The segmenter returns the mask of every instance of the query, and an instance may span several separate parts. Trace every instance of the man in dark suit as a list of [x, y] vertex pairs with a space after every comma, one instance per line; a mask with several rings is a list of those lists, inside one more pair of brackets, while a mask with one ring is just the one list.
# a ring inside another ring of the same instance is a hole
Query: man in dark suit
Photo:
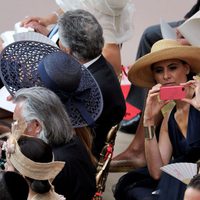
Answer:
[[102, 49], [104, 44], [103, 33], [102, 28], [95, 17], [87, 11], [81, 10], [74, 10], [72, 11], [68, 11], [61, 16], [58, 22], [60, 42], [60, 47], [66, 52], [70, 54], [78, 60], [78, 61], [86, 66], [93, 75], [99, 85], [100, 89], [102, 93], [104, 102], [103, 111], [94, 125], [94, 132], [93, 153], [98, 159], [103, 146], [104, 146], [107, 134], [111, 127], [119, 123], [122, 119], [125, 113], [125, 102], [120, 86], [119, 81], [111, 65], [105, 59], [102, 54]]

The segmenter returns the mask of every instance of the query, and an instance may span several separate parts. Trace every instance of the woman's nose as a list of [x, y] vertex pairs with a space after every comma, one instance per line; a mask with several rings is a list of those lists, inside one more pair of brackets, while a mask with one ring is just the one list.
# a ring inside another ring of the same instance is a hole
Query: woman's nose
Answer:
[[164, 80], [168, 80], [170, 77], [170, 73], [166, 70], [165, 69], [163, 76]]

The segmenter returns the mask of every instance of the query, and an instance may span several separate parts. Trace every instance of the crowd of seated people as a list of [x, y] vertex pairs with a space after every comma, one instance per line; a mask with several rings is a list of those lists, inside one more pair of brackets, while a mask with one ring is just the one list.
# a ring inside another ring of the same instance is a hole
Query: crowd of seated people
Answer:
[[[60, 39], [59, 45], [62, 50], [71, 55], [75, 58], [82, 64], [87, 67], [94, 77], [98, 84], [100, 88], [103, 98], [103, 109], [101, 114], [95, 123], [94, 127], [93, 154], [98, 158], [101, 150], [104, 145], [105, 139], [107, 134], [111, 127], [119, 123], [122, 119], [125, 113], [125, 103], [123, 95], [120, 86], [119, 81], [112, 67], [102, 54], [102, 50], [104, 46], [103, 30], [98, 22], [94, 16], [88, 12], [83, 10], [75, 11], [67, 11], [67, 12], [61, 16], [58, 23]], [[78, 20], [81, 16], [82, 21]], [[116, 111], [118, 115], [115, 114]], [[74, 20], [72, 23], [72, 19]], [[110, 83], [114, 83], [111, 85]]]
[[[25, 177], [30, 189], [28, 199], [92, 199], [96, 190], [96, 184], [95, 179], [97, 162], [106, 139], [107, 134], [112, 126], [120, 123], [125, 113], [125, 102], [118, 78], [121, 64], [120, 53], [120, 44], [124, 42], [120, 40], [116, 41], [113, 36], [106, 37], [105, 27], [101, 26], [102, 22], [95, 18], [94, 13], [90, 13], [88, 9], [79, 9], [68, 10], [63, 8], [51, 15], [52, 21], [46, 24], [42, 22], [46, 18], [30, 17], [22, 21], [22, 26], [31, 26], [39, 32], [47, 31], [47, 24], [57, 23], [59, 37], [58, 48], [35, 41], [22, 41], [13, 43], [5, 48], [0, 47], [2, 52], [0, 65], [1, 77], [2, 82], [11, 94], [9, 100], [16, 104], [13, 119], [17, 121], [20, 131], [24, 134], [41, 139], [51, 146], [55, 161], [65, 161], [63, 168], [51, 183], [48, 179], [39, 179], [35, 176], [29, 177], [21, 171], [12, 163], [15, 169]], [[199, 81], [197, 77], [191, 77], [200, 71], [196, 65], [199, 48], [189, 48], [173, 41], [164, 41], [164, 47], [159, 52], [165, 51], [170, 44], [175, 51], [172, 57], [158, 56], [161, 60], [155, 60], [144, 67], [139, 63], [147, 58], [140, 55], [142, 61], [136, 61], [129, 72], [129, 79], [140, 87], [151, 88], [148, 93], [145, 109], [138, 128], [140, 135], [134, 141], [140, 150], [137, 162], [133, 161], [129, 166], [138, 169], [123, 176], [116, 185], [115, 199], [151, 199], [182, 198], [186, 187], [178, 182], [172, 180], [160, 171], [160, 167], [170, 162], [190, 161], [197, 162], [199, 148], [196, 134], [187, 127], [193, 127], [195, 122], [187, 122], [188, 116], [197, 120], [199, 107], [198, 102]], [[176, 105], [164, 118], [159, 115], [162, 107], [170, 102], [160, 101], [157, 97], [162, 84], [182, 84], [186, 89], [186, 98], [176, 101]], [[44, 195], [31, 187], [35, 181], [48, 188]], [[170, 190], [167, 197], [163, 196], [172, 182], [178, 190]], [[31, 157], [34, 153], [29, 156], [21, 149], [22, 153], [36, 164], [41, 161]], [[24, 136], [15, 141], [14, 146], [21, 146], [20, 140], [30, 140]], [[180, 56], [175, 48], [187, 53]], [[157, 125], [160, 129], [159, 140], [155, 137], [155, 133], [159, 132]], [[130, 2], [128, 0], [120, 4], [122, 8]], [[175, 125], [181, 129], [171, 133]], [[132, 154], [127, 153], [124, 160], [128, 159]], [[52, 162], [52, 157], [44, 162]], [[9, 130], [2, 127], [1, 132]], [[99, 1], [94, 2], [101, 8]], [[113, 62], [114, 54], [118, 59]], [[6, 157], [12, 156], [12, 150]], [[159, 125], [162, 118], [163, 118], [161, 128]], [[144, 141], [143, 125], [145, 132], [145, 139]], [[173, 83], [166, 82], [173, 79]], [[155, 109], [152, 113], [152, 104]], [[114, 159], [120, 158], [123, 153]], [[186, 56], [193, 55], [191, 59]], [[182, 145], [183, 140], [187, 145]], [[184, 135], [180, 140], [180, 134]], [[140, 168], [147, 165], [147, 168]], [[47, 36], [50, 32], [45, 32]], [[155, 77], [150, 80], [150, 76]], [[194, 150], [197, 154], [193, 155]]]

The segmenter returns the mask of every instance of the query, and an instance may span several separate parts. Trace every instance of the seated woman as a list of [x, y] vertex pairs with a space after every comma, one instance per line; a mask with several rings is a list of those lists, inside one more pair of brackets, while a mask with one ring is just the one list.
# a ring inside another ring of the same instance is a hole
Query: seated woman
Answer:
[[[146, 199], [153, 199], [157, 198], [166, 200], [168, 199], [172, 200], [183, 199], [184, 192], [186, 187], [183, 183], [164, 173], [161, 173], [160, 167], [171, 162], [196, 162], [200, 157], [200, 137], [198, 131], [200, 128], [199, 119], [200, 121], [199, 102], [199, 86], [196, 79], [185, 83], [189, 80], [191, 80], [193, 75], [200, 72], [199, 64], [200, 60], [199, 56], [200, 48], [183, 45], [174, 40], [160, 40], [153, 45], [150, 53], [142, 57], [135, 62], [131, 68], [128, 74], [130, 80], [139, 86], [151, 88], [147, 97], [143, 123], [145, 136], [145, 154], [148, 168], [142, 168], [124, 175], [119, 181], [116, 187], [115, 194], [116, 199], [137, 199], [141, 200]], [[176, 105], [167, 113], [164, 116], [160, 129], [159, 140], [155, 135], [155, 131], [157, 123], [161, 110], [171, 100], [160, 100], [159, 94], [161, 86], [172, 86], [181, 84], [185, 87], [186, 98], [175, 100]]]
[[64, 197], [55, 193], [51, 182], [55, 177], [61, 171], [64, 166], [64, 162], [52, 161], [53, 157], [52, 150], [50, 146], [38, 138], [31, 137], [25, 136], [21, 136], [17, 141], [15, 137], [11, 136], [10, 137], [4, 146], [6, 150], [7, 157], [7, 161], [5, 165], [5, 171], [16, 171], [23, 175], [27, 181], [29, 186], [29, 193], [28, 200], [64, 200]]

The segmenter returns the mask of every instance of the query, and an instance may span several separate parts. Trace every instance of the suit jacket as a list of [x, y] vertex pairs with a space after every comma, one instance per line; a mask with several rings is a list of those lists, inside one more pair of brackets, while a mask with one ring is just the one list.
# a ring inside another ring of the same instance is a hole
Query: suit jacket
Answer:
[[117, 124], [122, 120], [126, 110], [125, 102], [123, 94], [120, 85], [119, 81], [114, 71], [112, 66], [107, 62], [105, 58], [101, 55], [95, 62], [88, 67], [88, 69], [92, 74], [96, 80], [99, 86], [102, 93], [104, 105], [103, 106], [103, 110], [100, 116], [97, 120], [95, 124], [94, 130], [96, 135], [94, 139], [94, 147], [97, 151], [98, 152], [93, 151], [93, 152], [97, 158], [104, 144], [107, 134], [111, 127]]
[[57, 147], [53, 147], [54, 160], [59, 161], [64, 161], [65, 165], [61, 172], [59, 173], [53, 181], [53, 184], [56, 192], [65, 196], [67, 200], [91, 200], [96, 192], [96, 182], [95, 177], [96, 173], [96, 169], [91, 162], [91, 160], [85, 147], [81, 140], [76, 136], [70, 141], [66, 144]]

